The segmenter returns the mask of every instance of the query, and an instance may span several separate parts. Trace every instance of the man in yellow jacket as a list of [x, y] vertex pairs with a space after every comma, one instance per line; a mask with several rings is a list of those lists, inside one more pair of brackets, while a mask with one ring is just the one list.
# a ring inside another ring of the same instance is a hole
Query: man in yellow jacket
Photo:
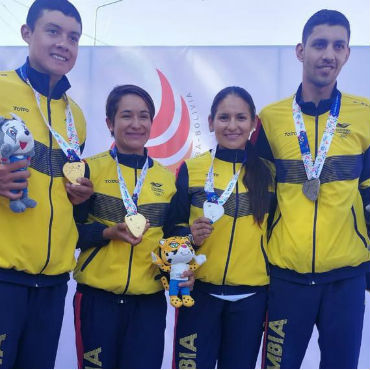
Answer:
[[[16, 115], [24, 122], [34, 137], [35, 151], [28, 170], [16, 171], [27, 166], [27, 160], [7, 164], [2, 157], [0, 168], [0, 297], [0, 367], [11, 368], [53, 368], [61, 329], [69, 273], [75, 266], [74, 253], [77, 240], [77, 230], [73, 220], [73, 204], [83, 201], [93, 193], [90, 180], [81, 177], [79, 185], [65, 184], [62, 168], [67, 161], [79, 158], [85, 141], [85, 121], [79, 106], [65, 94], [70, 85], [65, 75], [75, 65], [82, 28], [80, 15], [74, 6], [66, 0], [36, 0], [29, 9], [27, 23], [21, 27], [21, 35], [29, 47], [29, 55], [25, 64], [16, 70], [0, 72], [0, 116], [6, 119]], [[38, 203], [34, 208], [26, 208], [22, 213], [15, 213], [9, 207], [9, 200], [20, 199], [27, 185], [30, 197]], [[16, 138], [17, 132], [11, 128], [2, 130], [2, 135]]]
[[369, 267], [370, 254], [364, 206], [370, 201], [370, 107], [368, 99], [339, 92], [337, 88], [337, 77], [350, 55], [349, 43], [350, 27], [348, 20], [342, 13], [331, 10], [321, 10], [313, 15], [304, 26], [302, 41], [296, 48], [296, 56], [303, 65], [303, 76], [302, 83], [294, 95], [264, 108], [260, 115], [262, 125], [257, 144], [260, 155], [274, 162], [276, 167], [277, 195], [277, 207], [270, 231], [268, 250], [271, 278], [264, 364], [267, 368], [300, 368], [315, 323], [318, 329], [321, 354], [320, 368], [357, 368], [361, 342], [364, 311], [365, 277]]

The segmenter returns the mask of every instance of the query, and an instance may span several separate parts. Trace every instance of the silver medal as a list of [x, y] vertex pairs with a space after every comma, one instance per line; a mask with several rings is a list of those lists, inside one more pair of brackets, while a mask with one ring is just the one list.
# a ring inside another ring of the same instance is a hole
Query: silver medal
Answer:
[[312, 201], [316, 201], [318, 197], [320, 188], [320, 180], [317, 178], [313, 178], [315, 179], [308, 180], [304, 182], [302, 190], [305, 196]]
[[205, 217], [211, 220], [212, 223], [216, 222], [219, 219], [223, 216], [224, 212], [224, 208], [223, 206], [219, 204], [206, 201], [203, 204], [203, 212]]
[[322, 138], [317, 151], [315, 160], [314, 162], [310, 151], [308, 139], [301, 109], [294, 96], [292, 104], [293, 118], [296, 130], [297, 137], [304, 167], [308, 180], [304, 182], [302, 190], [304, 194], [309, 200], [314, 201], [318, 199], [320, 188], [320, 182], [319, 178], [321, 173], [327, 156], [333, 139], [337, 124], [341, 105], [341, 95], [339, 92], [331, 105], [330, 111], [323, 134]]

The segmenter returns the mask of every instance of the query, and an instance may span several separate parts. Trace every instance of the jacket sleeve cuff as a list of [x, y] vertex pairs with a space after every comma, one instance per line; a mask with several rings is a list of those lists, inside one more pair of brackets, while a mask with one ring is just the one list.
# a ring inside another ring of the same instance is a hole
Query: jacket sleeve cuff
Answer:
[[108, 244], [109, 240], [103, 238], [103, 231], [109, 226], [96, 222], [92, 223], [86, 224], [77, 224], [79, 235], [78, 243], [77, 244], [77, 248], [81, 249], [81, 251], [94, 247], [102, 247]]

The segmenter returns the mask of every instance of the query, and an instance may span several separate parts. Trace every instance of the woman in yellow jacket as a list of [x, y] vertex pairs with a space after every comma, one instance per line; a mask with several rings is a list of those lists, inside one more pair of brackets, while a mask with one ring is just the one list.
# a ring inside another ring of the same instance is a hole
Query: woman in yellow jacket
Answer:
[[199, 253], [206, 255], [207, 260], [196, 272], [196, 280], [193, 294], [195, 305], [190, 308], [179, 308], [178, 313], [175, 340], [174, 366], [178, 368], [190, 367], [203, 368], [221, 368], [255, 368], [265, 318], [268, 277], [268, 265], [265, 252], [268, 211], [271, 197], [272, 177], [269, 169], [263, 160], [257, 157], [254, 148], [248, 139], [256, 126], [257, 119], [253, 100], [247, 91], [239, 87], [227, 87], [219, 92], [214, 99], [209, 118], [209, 130], [215, 133], [217, 147], [195, 158], [187, 160], [180, 168], [176, 184], [177, 192], [171, 205], [170, 218], [173, 223], [171, 234], [189, 234]]
[[155, 110], [153, 101], [146, 91], [134, 85], [123, 85], [113, 89], [108, 97], [106, 105], [106, 122], [115, 140], [115, 146], [111, 149], [87, 159], [88, 176], [94, 185], [94, 194], [88, 202], [76, 209], [75, 217], [78, 222], [79, 236], [78, 246], [81, 250], [74, 274], [77, 283], [77, 291], [74, 299], [76, 338], [79, 367], [128, 368], [161, 368], [164, 346], [164, 335], [167, 304], [160, 280], [154, 280], [159, 271], [152, 263], [151, 254], [164, 234], [162, 230], [171, 198], [175, 192], [174, 176], [170, 172], [148, 156], [145, 145], [149, 137]]

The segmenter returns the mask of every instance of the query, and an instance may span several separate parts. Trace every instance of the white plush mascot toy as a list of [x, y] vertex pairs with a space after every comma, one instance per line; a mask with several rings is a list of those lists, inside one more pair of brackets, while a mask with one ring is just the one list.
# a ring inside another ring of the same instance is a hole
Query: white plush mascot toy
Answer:
[[[32, 135], [21, 118], [12, 113], [11, 112], [12, 119], [7, 119], [0, 116], [0, 154], [2, 163], [13, 163], [22, 160], [27, 159], [29, 165], [31, 157], [35, 154], [34, 149], [34, 140]], [[10, 200], [10, 206], [11, 210], [18, 213], [23, 212], [28, 208], [33, 208], [37, 205], [36, 201], [28, 197], [28, 190], [26, 187], [22, 192], [22, 197], [17, 200]], [[12, 190], [13, 193], [18, 193], [18, 190]], [[16, 171], [26, 170], [26, 168], [22, 168]], [[18, 180], [22, 182], [26, 180]]]

